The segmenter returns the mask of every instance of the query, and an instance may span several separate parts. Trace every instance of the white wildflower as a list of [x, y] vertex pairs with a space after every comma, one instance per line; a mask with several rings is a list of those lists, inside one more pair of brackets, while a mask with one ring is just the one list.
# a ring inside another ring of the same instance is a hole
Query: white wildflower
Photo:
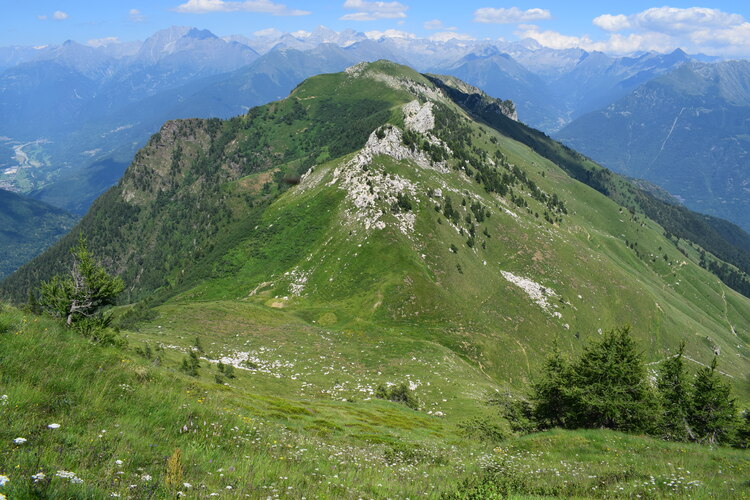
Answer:
[[56, 476], [64, 479], [68, 479], [71, 483], [75, 484], [79, 484], [83, 483], [83, 480], [77, 477], [75, 473], [70, 471], [60, 470], [56, 472]]
[[184, 484], [183, 482], [183, 487], [187, 489], [189, 489], [193, 486], [189, 483], [185, 482]]
[[60, 424], [56, 423], [52, 423], [47, 426], [47, 427], [51, 429], [56, 429], [60, 428]]
[[14, 443], [19, 445], [27, 442], [27, 439], [22, 437], [18, 437], [14, 439]]
[[115, 464], [118, 465], [122, 465], [123, 463], [123, 461], [118, 459], [118, 460], [115, 461]]
[[0, 405], [5, 405], [7, 404], [9, 399], [8, 395], [4, 394], [1, 396], [0, 397]]
[[9, 482], [9, 477], [4, 475], [0, 475], [0, 487], [4, 486], [5, 484]]
[[45, 479], [46, 477], [46, 475], [42, 472], [40, 472], [31, 476], [35, 483], [39, 482]]
[[148, 474], [144, 474], [141, 476], [141, 480], [145, 482], [147, 482], [151, 480], [152, 478], [152, 476]]

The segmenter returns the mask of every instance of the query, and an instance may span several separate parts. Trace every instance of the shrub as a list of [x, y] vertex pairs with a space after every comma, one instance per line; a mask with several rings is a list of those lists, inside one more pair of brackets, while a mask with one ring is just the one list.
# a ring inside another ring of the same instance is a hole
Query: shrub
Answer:
[[411, 408], [416, 410], [419, 406], [416, 398], [405, 382], [400, 384], [387, 387], [381, 384], [377, 388], [375, 392], [375, 397], [381, 399], [386, 399], [395, 402], [402, 403]]

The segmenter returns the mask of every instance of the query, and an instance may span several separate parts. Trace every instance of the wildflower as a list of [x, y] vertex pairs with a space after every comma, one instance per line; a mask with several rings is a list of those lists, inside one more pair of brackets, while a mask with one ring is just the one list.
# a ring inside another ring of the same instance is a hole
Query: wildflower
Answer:
[[183, 483], [184, 488], [187, 489], [189, 489], [193, 486], [189, 483], [185, 482], [186, 483]]
[[40, 472], [31, 476], [35, 483], [39, 482], [45, 479], [46, 475], [42, 472]]
[[9, 399], [8, 395], [4, 394], [1, 396], [0, 397], [0, 405], [5, 405], [7, 404]]
[[72, 472], [61, 470], [62, 471], [57, 471], [56, 476], [58, 477], [65, 478], [69, 478], [73, 476], [75, 476], [76, 475]]
[[18, 437], [14, 439], [14, 443], [18, 445], [19, 445], [23, 444], [27, 442], [27, 439], [22, 437]]
[[0, 493], [0, 500], [7, 500], [7, 498], [4, 494]]
[[9, 477], [4, 475], [0, 475], [0, 487], [4, 486], [8, 481], [9, 483]]
[[141, 476], [141, 480], [145, 482], [147, 482], [151, 480], [152, 478], [152, 476], [148, 474], [144, 474]]
[[116, 465], [122, 465], [123, 463], [123, 461], [118, 459], [118, 460], [115, 461]]
[[112, 492], [110, 495], [110, 497], [120, 497], [120, 494], [116, 492]]
[[56, 429], [60, 428], [60, 424], [56, 423], [52, 423], [47, 426], [47, 427], [51, 429]]

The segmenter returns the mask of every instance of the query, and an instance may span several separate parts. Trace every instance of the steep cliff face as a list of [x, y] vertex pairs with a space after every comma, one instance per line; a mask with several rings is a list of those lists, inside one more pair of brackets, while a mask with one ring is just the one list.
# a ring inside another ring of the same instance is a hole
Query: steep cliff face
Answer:
[[496, 112], [513, 120], [518, 121], [518, 116], [515, 104], [510, 100], [503, 100], [490, 97], [485, 92], [454, 77], [438, 75], [428, 75], [433, 83], [444, 90], [456, 103], [469, 109], [482, 110], [482, 112]]

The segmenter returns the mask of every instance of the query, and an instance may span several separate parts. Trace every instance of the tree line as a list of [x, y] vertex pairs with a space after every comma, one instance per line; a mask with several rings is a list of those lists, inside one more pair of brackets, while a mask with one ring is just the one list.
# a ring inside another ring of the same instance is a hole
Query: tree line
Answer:
[[628, 326], [607, 332], [588, 345], [579, 357], [568, 360], [556, 346], [546, 360], [539, 378], [532, 384], [528, 400], [499, 395], [492, 400], [516, 432], [529, 432], [554, 428], [574, 429], [585, 428], [604, 428], [626, 432], [650, 434], [667, 440], [750, 447], [750, 411], [739, 412], [729, 383], [717, 369], [717, 358], [691, 375], [686, 368], [685, 343], [681, 343], [675, 354], [662, 361], [655, 373], [649, 373]]

